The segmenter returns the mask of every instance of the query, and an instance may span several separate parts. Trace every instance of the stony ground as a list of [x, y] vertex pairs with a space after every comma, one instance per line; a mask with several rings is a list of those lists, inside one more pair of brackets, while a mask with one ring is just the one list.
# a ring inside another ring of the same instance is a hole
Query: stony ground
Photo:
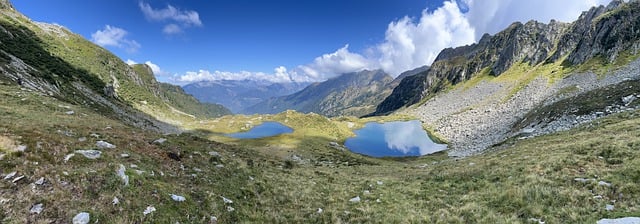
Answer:
[[[404, 111], [419, 118], [425, 123], [432, 127], [435, 131], [445, 137], [450, 144], [449, 156], [467, 156], [479, 153], [491, 146], [520, 133], [523, 130], [513, 130], [512, 127], [523, 118], [526, 114], [534, 109], [583, 93], [628, 80], [636, 80], [640, 78], [640, 60], [636, 60], [619, 70], [600, 76], [593, 73], [575, 73], [551, 83], [547, 77], [541, 75], [531, 81], [519, 91], [511, 96], [511, 90], [517, 85], [513, 83], [493, 80], [485, 80], [470, 88], [456, 88], [448, 92], [440, 94], [417, 107]], [[534, 127], [529, 127], [526, 131], [533, 135], [545, 133], [550, 133], [561, 130], [566, 130], [579, 124], [587, 122], [605, 114], [598, 113], [594, 110], [593, 115], [566, 117], [557, 121], [552, 125], [545, 124]], [[623, 110], [608, 110], [611, 112]], [[605, 111], [606, 107], [600, 110]]]

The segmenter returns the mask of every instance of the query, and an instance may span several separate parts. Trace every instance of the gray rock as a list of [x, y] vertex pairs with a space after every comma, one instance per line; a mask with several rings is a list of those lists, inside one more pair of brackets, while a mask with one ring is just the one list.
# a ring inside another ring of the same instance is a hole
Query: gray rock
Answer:
[[4, 180], [8, 180], [14, 177], [17, 173], [17, 171], [13, 171], [15, 172], [12, 172], [8, 174], [4, 177]]
[[168, 140], [164, 138], [160, 138], [155, 140], [151, 143], [158, 144], [162, 144]]
[[148, 206], [143, 212], [143, 215], [147, 216], [146, 215], [151, 213], [157, 210], [156, 209], [156, 208], [152, 206]]
[[584, 183], [592, 181], [596, 181], [595, 179], [591, 178], [586, 179], [584, 178], [575, 178], [574, 180], [578, 182]]
[[96, 159], [100, 157], [102, 152], [101, 152], [97, 150], [77, 150], [74, 152], [80, 154], [89, 159]]
[[70, 115], [72, 115], [76, 113], [72, 110], [68, 111], [66, 111], [65, 114]]
[[78, 138], [79, 143], [80, 142], [84, 142], [87, 141], [87, 138], [85, 137], [82, 137]]
[[119, 167], [119, 169], [117, 171], [117, 176], [118, 176], [122, 179], [125, 186], [128, 186], [129, 181], [129, 177], [125, 174], [126, 169], [124, 165], [120, 164]]
[[610, 187], [612, 184], [604, 181], [599, 181], [598, 184], [600, 186]]
[[39, 178], [36, 182], [33, 182], [37, 185], [41, 185], [44, 184], [45, 179], [43, 178], [45, 177], [43, 177]]
[[356, 203], [360, 202], [361, 200], [362, 199], [358, 196], [355, 197], [350, 199], [349, 202]]
[[33, 205], [30, 209], [30, 213], [35, 214], [40, 214], [43, 210], [43, 205], [44, 204], [41, 203]]
[[18, 177], [17, 177], [12, 180], [12, 183], [15, 183], [21, 180], [26, 176], [23, 175]]
[[171, 194], [172, 201], [173, 200], [179, 202], [185, 201], [187, 199], [184, 197], [179, 195]]
[[233, 212], [235, 209], [233, 207], [229, 206], [226, 207], [228, 212]]
[[86, 212], [81, 212], [74, 216], [73, 221], [72, 219], [73, 224], [88, 224], [90, 220], [90, 214]]
[[209, 151], [208, 154], [215, 157], [220, 157], [220, 154], [218, 152], [214, 151]]
[[96, 142], [96, 146], [100, 149], [112, 149], [116, 148], [116, 146], [112, 144], [105, 141], [104, 141], [101, 140]]
[[233, 202], [233, 201], [225, 197], [220, 196], [222, 197], [220, 198], [222, 198], [224, 203], [227, 204], [232, 204]]
[[113, 200], [112, 201], [112, 205], [116, 205], [119, 204], [119, 199], [118, 198], [114, 196]]
[[622, 100], [625, 105], [625, 106], [630, 104], [632, 102], [637, 99], [635, 95], [631, 94], [633, 95], [627, 95], [629, 96], [622, 97]]
[[610, 219], [602, 219], [597, 221], [597, 224], [640, 224], [640, 217], [622, 217], [624, 218]]
[[64, 161], [65, 163], [69, 161], [69, 160], [76, 154], [73, 153], [69, 154], [64, 157]]
[[613, 206], [615, 205], [607, 204], [605, 207], [606, 210], [609, 211], [613, 211], [615, 207]]

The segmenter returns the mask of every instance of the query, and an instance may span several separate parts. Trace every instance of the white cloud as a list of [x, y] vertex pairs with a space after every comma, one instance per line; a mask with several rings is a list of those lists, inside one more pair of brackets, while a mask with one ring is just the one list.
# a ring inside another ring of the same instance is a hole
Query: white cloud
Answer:
[[163, 70], [157, 65], [153, 63], [150, 61], [146, 61], [145, 64], [150, 67], [153, 72], [155, 76], [165, 76], [169, 75], [169, 73]]
[[[230, 80], [264, 80], [272, 82], [280, 82], [303, 81], [307, 81], [303, 79], [295, 79], [299, 76], [295, 72], [293, 73], [288, 72], [284, 66], [280, 66], [275, 68], [273, 74], [271, 74], [260, 72], [252, 72], [246, 71], [234, 72], [216, 71], [200, 70], [196, 72], [192, 71], [187, 72], [183, 75], [174, 78], [175, 81], [181, 83], [189, 83], [203, 81]], [[302, 76], [298, 78], [307, 78]]]
[[[442, 49], [470, 44], [476, 41], [485, 33], [495, 34], [516, 21], [525, 22], [533, 19], [545, 23], [552, 19], [567, 22], [576, 20], [581, 12], [601, 4], [605, 5], [612, 0], [540, 0], [532, 1], [510, 0], [450, 0], [443, 2], [442, 6], [434, 10], [423, 10], [419, 18], [413, 18], [405, 17], [390, 23], [387, 28], [384, 41], [365, 50], [366, 54], [350, 52], [347, 45], [331, 53], [322, 55], [314, 59], [311, 63], [297, 66], [290, 70], [280, 66], [271, 74], [259, 72], [229, 72], [201, 70], [197, 72], [189, 72], [175, 79], [181, 82], [190, 82], [208, 80], [232, 79], [237, 80], [248, 79], [267, 80], [281, 82], [294, 81], [322, 81], [343, 73], [353, 72], [365, 69], [375, 69], [382, 68], [392, 76], [396, 76], [407, 70], [426, 65], [430, 65]], [[180, 12], [169, 6], [161, 12], [147, 18], [165, 19]], [[141, 7], [153, 11], [148, 5], [141, 3]]]
[[136, 52], [141, 46], [139, 43], [134, 40], [127, 39], [126, 37], [128, 33], [126, 30], [114, 26], [106, 25], [103, 30], [99, 30], [95, 32], [91, 35], [92, 41], [96, 44], [104, 47], [109, 46], [125, 49], [127, 52], [132, 53]]
[[175, 34], [182, 33], [182, 28], [175, 24], [167, 24], [163, 29], [163, 33], [168, 34]]
[[174, 34], [181, 33], [185, 27], [186, 28], [194, 26], [198, 27], [203, 25], [198, 12], [191, 10], [182, 10], [178, 9], [171, 5], [167, 5], [167, 7], [163, 9], [154, 9], [147, 3], [140, 1], [139, 3], [139, 7], [147, 19], [151, 21], [163, 22], [167, 22], [170, 24], [165, 25], [163, 29], [163, 33], [168, 34]]
[[535, 20], [546, 23], [553, 19], [565, 22], [571, 22], [577, 19], [581, 12], [587, 10], [593, 6], [609, 4], [610, 0], [540, 0], [532, 1], [510, 0], [464, 0], [464, 3], [468, 6], [469, 10], [466, 14], [468, 20], [472, 26], [476, 28], [476, 40], [480, 38], [484, 33], [494, 34], [505, 28], [515, 21], [526, 22], [530, 20]]
[[349, 45], [346, 45], [332, 53], [322, 55], [314, 59], [312, 63], [304, 65], [298, 66], [295, 72], [301, 72], [307, 75], [314, 80], [323, 80], [340, 74], [358, 71], [368, 68], [375, 67], [375, 61], [370, 60], [359, 54], [353, 53], [348, 50]]
[[127, 59], [125, 62], [126, 64], [131, 65], [138, 64], [138, 63], [130, 59]]
[[474, 28], [470, 26], [469, 22], [456, 3], [452, 2], [446, 1], [443, 6], [430, 13], [424, 9], [419, 20], [415, 21], [407, 17], [405, 17], [389, 24], [385, 36], [385, 42], [377, 46], [380, 57], [378, 60], [381, 68], [392, 75], [396, 76], [405, 71], [432, 63], [442, 49], [449, 47], [470, 44], [474, 42]]

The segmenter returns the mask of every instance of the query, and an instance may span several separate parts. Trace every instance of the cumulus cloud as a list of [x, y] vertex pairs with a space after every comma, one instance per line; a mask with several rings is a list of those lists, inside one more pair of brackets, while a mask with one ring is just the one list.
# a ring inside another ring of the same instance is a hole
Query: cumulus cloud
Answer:
[[128, 59], [124, 62], [127, 64], [131, 66], [131, 65], [138, 64], [138, 63], [130, 59]]
[[505, 28], [512, 23], [516, 21], [525, 22], [531, 20], [536, 20], [542, 22], [547, 22], [553, 19], [565, 22], [571, 22], [577, 19], [581, 12], [585, 11], [594, 6], [608, 4], [611, 0], [562, 0], [564, 1], [550, 0], [522, 1], [518, 0], [490, 0], [486, 1], [474, 0], [463, 0], [462, 3], [466, 5], [469, 9], [466, 15], [467, 19], [476, 30], [475, 34], [477, 40], [485, 33], [493, 34]]
[[349, 45], [346, 45], [332, 53], [325, 54], [314, 59], [313, 63], [299, 66], [298, 67], [296, 72], [302, 72], [307, 75], [312, 79], [317, 80], [323, 80], [339, 74], [358, 71], [368, 68], [375, 67], [375, 61], [370, 60], [359, 54], [353, 53], [348, 50]]
[[[608, 4], [612, 0], [540, 0], [532, 1], [510, 0], [449, 0], [443, 2], [442, 6], [433, 10], [427, 9], [423, 10], [419, 18], [411, 18], [406, 16], [398, 20], [390, 22], [386, 29], [384, 41], [365, 50], [365, 53], [350, 52], [348, 44], [334, 52], [321, 55], [308, 64], [300, 65], [288, 70], [284, 67], [278, 67], [270, 74], [259, 72], [229, 72], [201, 70], [197, 72], [188, 72], [177, 79], [183, 82], [228, 79], [240, 80], [245, 79], [261, 79], [280, 82], [295, 81], [322, 81], [340, 74], [359, 71], [365, 69], [376, 69], [381, 68], [391, 75], [396, 76], [405, 71], [418, 67], [431, 64], [442, 49], [449, 47], [456, 47], [474, 43], [485, 33], [494, 34], [507, 27], [515, 21], [525, 22], [532, 20], [547, 22], [552, 19], [565, 22], [570, 22], [578, 18], [581, 12], [587, 10], [593, 6]], [[157, 15], [152, 18], [168, 18], [176, 12], [175, 8], [169, 6], [162, 15]], [[144, 5], [150, 9], [148, 5], [140, 3], [142, 9]]]
[[180, 83], [189, 83], [203, 81], [231, 80], [264, 80], [272, 82], [282, 82], [301, 81], [305, 80], [295, 80], [296, 74], [290, 74], [284, 66], [280, 66], [274, 69], [274, 73], [270, 74], [261, 72], [254, 72], [244, 71], [236, 72], [216, 71], [200, 70], [196, 72], [192, 71], [187, 72], [183, 75], [177, 77], [175, 80]]
[[396, 76], [405, 71], [418, 67], [431, 64], [441, 50], [447, 47], [466, 45], [474, 42], [474, 29], [459, 8], [455, 2], [446, 1], [443, 6], [430, 13], [426, 9], [423, 11], [419, 20], [415, 21], [408, 17], [405, 17], [389, 24], [385, 36], [385, 41], [377, 47], [380, 57], [378, 60], [380, 67], [394, 76]]
[[143, 64], [145, 64], [150, 67], [155, 76], [165, 76], [169, 75], [169, 73], [163, 70], [157, 65], [151, 62], [152, 61], [147, 61]]
[[125, 49], [127, 52], [132, 53], [136, 52], [141, 46], [139, 43], [134, 40], [127, 39], [128, 32], [126, 30], [114, 26], [106, 25], [104, 29], [96, 31], [97, 32], [92, 33], [91, 38], [94, 43], [103, 47], [110, 46]]
[[178, 9], [171, 5], [167, 5], [166, 8], [160, 9], [155, 9], [150, 6], [151, 5], [140, 0], [139, 7], [142, 12], [147, 19], [151, 21], [162, 22], [169, 23], [164, 26], [162, 31], [166, 34], [174, 34], [181, 33], [184, 28], [192, 27], [194, 26], [198, 27], [203, 25], [198, 12], [191, 10], [182, 10]]

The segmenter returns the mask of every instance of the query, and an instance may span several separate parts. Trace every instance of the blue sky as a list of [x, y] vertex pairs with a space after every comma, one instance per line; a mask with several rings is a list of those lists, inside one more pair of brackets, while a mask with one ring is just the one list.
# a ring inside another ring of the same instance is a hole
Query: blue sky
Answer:
[[180, 1], [132, 0], [90, 1], [82, 0], [13, 0], [13, 4], [21, 12], [36, 21], [60, 24], [113, 52], [125, 61], [150, 64], [160, 81], [182, 84], [196, 81], [224, 79], [265, 79], [273, 81], [321, 81], [339, 74], [364, 69], [383, 69], [395, 77], [403, 71], [431, 63], [440, 49], [474, 43], [484, 32], [495, 33], [513, 22], [534, 19], [546, 22], [553, 18], [563, 21], [572, 21], [584, 10], [609, 0], [569, 0], [563, 1], [547, 0], [531, 1], [509, 0], [461, 0], [453, 1], [431, 0], [321, 0], [315, 1], [285, 0], [263, 1], [253, 0]]

